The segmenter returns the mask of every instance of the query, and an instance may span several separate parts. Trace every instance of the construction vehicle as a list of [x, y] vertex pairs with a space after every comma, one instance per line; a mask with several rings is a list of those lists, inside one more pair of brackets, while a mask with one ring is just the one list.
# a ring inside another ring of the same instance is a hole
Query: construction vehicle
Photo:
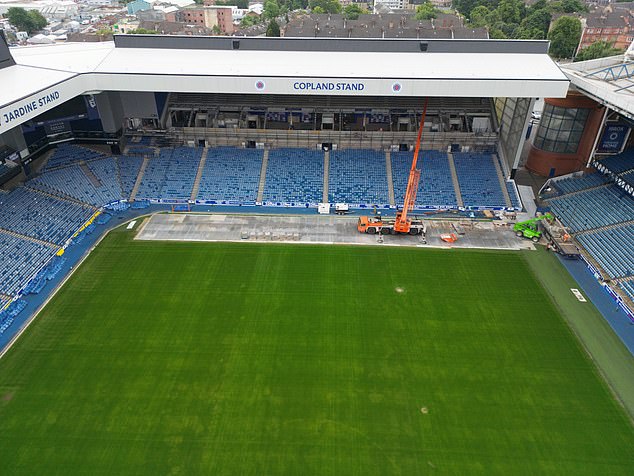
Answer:
[[425, 101], [415, 147], [414, 154], [410, 170], [403, 208], [397, 212], [395, 218], [384, 218], [378, 213], [374, 217], [364, 216], [359, 217], [357, 228], [359, 232], [371, 234], [379, 233], [384, 234], [403, 234], [416, 235], [425, 233], [425, 225], [421, 219], [408, 217], [408, 213], [413, 210], [415, 202], [421, 172], [417, 168], [417, 164], [420, 148], [423, 128], [425, 121], [428, 101], [426, 98]]
[[534, 242], [538, 242], [542, 235], [542, 230], [539, 229], [539, 223], [543, 220], [547, 220], [552, 221], [554, 218], [553, 214], [547, 213], [546, 214], [530, 219], [526, 221], [520, 222], [514, 225], [513, 230], [518, 237], [524, 237], [530, 239]]

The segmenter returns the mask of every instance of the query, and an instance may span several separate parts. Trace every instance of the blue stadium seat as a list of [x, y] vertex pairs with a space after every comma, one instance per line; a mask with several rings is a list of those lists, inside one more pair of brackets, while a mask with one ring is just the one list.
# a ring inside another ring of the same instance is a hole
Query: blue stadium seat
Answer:
[[17, 295], [28, 282], [54, 255], [57, 249], [1, 232], [0, 233], [0, 293], [9, 296]]
[[465, 207], [480, 207], [493, 208], [506, 207], [506, 203], [504, 195], [502, 191], [494, 162], [495, 158], [491, 154], [487, 154], [471, 152], [467, 153], [459, 152], [454, 152], [453, 157], [460, 188], [461, 194]]
[[75, 164], [81, 161], [87, 161], [104, 157], [104, 155], [90, 149], [71, 144], [59, 144], [43, 169], [46, 171], [52, 169]]
[[[421, 176], [417, 193], [416, 208], [454, 208], [458, 206], [451, 175], [447, 153], [435, 150], [420, 150], [418, 161], [418, 167], [421, 171]], [[392, 152], [391, 157], [395, 199], [397, 204], [402, 204], [404, 200], [411, 164], [413, 157], [413, 152]]]
[[290, 204], [291, 206], [316, 205], [322, 201], [323, 195], [324, 151], [297, 149], [272, 149], [269, 154], [263, 199], [265, 203], [276, 205]]
[[606, 230], [600, 230], [589, 233], [583, 234], [577, 236], [578, 241], [589, 251], [611, 278], [625, 277], [634, 275], [634, 225], [611, 228]]
[[203, 201], [207, 201], [220, 204], [251, 205], [255, 204], [263, 158], [263, 150], [253, 149], [245, 149], [229, 147], [209, 148], [199, 187], [197, 199]]
[[329, 172], [329, 203], [345, 203], [357, 207], [389, 207], [389, 198], [387, 178], [385, 152], [366, 149], [349, 149], [345, 150], [330, 151]]

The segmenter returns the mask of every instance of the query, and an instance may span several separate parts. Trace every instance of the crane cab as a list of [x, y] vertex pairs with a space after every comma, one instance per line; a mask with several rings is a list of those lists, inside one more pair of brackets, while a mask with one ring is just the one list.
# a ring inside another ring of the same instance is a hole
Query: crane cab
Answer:
[[357, 228], [360, 233], [375, 234], [383, 228], [383, 222], [381, 217], [379, 216], [370, 217], [366, 216], [359, 217]]

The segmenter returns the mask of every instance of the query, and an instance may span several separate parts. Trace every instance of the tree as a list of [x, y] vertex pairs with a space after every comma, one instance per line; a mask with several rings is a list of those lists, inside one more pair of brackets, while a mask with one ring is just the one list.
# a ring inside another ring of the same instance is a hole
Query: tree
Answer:
[[310, 0], [309, 6], [314, 13], [319, 13], [314, 9], [318, 7], [322, 10], [320, 13], [339, 13], [342, 11], [342, 7], [340, 3], [336, 0]]
[[550, 7], [553, 12], [564, 13], [587, 12], [588, 10], [587, 6], [579, 0], [559, 0], [551, 2]]
[[556, 19], [547, 37], [551, 41], [549, 54], [556, 58], [569, 58], [573, 56], [581, 37], [582, 28], [581, 21], [577, 18], [566, 16]]
[[266, 36], [269, 37], [279, 37], [280, 35], [280, 28], [278, 24], [275, 20], [276, 19], [272, 19], [267, 27], [266, 32]]
[[355, 3], [351, 3], [343, 9], [343, 13], [346, 18], [350, 20], [357, 20], [361, 14], [367, 13], [367, 10], [360, 7]]
[[428, 20], [437, 17], [438, 11], [429, 1], [430, 0], [425, 0], [425, 2], [417, 6], [416, 11], [415, 18], [418, 20]]
[[588, 60], [600, 58], [617, 55], [623, 53], [623, 50], [614, 48], [614, 44], [606, 41], [598, 41], [585, 48], [581, 49], [574, 59], [575, 62]]
[[128, 34], [158, 34], [158, 32], [154, 30], [150, 30], [143, 28], [137, 28], [137, 29], [129, 31]]
[[537, 30], [541, 32], [541, 36], [519, 36], [516, 38], [527, 38], [542, 39], [546, 38], [552, 17], [551, 13], [544, 9], [532, 10], [521, 22], [520, 26], [523, 31], [533, 31]]
[[278, 5], [277, 0], [267, 0], [264, 4], [263, 14], [265, 18], [273, 19], [279, 16], [280, 12], [279, 3]]
[[259, 23], [259, 18], [256, 16], [246, 15], [241, 19], [240, 26], [244, 28], [252, 26], [258, 23]]
[[496, 10], [501, 20], [506, 23], [513, 24], [519, 24], [521, 20], [525, 14], [525, 10], [524, 3], [520, 0], [501, 0]]
[[[240, 9], [248, 9], [249, 5], [249, 4], [248, 0], [216, 0], [215, 5], [220, 6], [235, 6]], [[196, 0], [195, 0], [197, 4], [199, 2]], [[201, 1], [203, 4], [202, 0]]]
[[29, 34], [35, 31], [41, 30], [43, 28], [47, 25], [46, 19], [38, 12], [40, 11], [32, 10], [27, 12], [25, 9], [17, 7], [12, 7], [7, 10], [6, 16], [10, 23], [20, 31], [25, 31]]
[[475, 8], [471, 11], [470, 22], [470, 26], [477, 28], [488, 26], [487, 17], [491, 14], [491, 10], [486, 6], [480, 5]]

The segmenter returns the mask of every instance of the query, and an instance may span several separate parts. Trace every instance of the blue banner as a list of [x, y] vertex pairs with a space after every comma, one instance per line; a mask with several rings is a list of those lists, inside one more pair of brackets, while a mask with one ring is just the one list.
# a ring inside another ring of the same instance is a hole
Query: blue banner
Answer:
[[620, 153], [624, 147], [630, 131], [630, 126], [625, 124], [617, 123], [619, 124], [614, 124], [606, 123], [604, 130], [596, 150], [597, 153]]
[[100, 119], [99, 113], [97, 107], [96, 101], [93, 95], [85, 95], [84, 98], [86, 105], [87, 114], [89, 120], [93, 120]]

